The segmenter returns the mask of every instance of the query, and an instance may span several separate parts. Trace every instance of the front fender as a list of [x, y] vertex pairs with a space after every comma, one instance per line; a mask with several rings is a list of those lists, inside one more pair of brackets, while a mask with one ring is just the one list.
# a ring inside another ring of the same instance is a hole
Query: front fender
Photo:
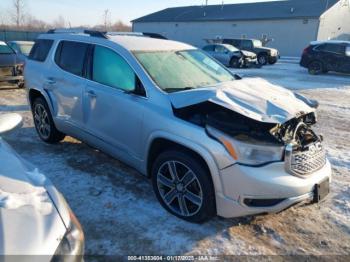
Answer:
[[[167, 132], [159, 130], [160, 131], [154, 131], [149, 137], [147, 141], [146, 151], [145, 154], [147, 160], [148, 156], [152, 143], [157, 139], [165, 139], [178, 144], [187, 148], [195, 152], [202, 157], [207, 164], [209, 169], [215, 190], [216, 193], [223, 193], [219, 169], [217, 164], [210, 152], [200, 145], [190, 140], [172, 133]], [[145, 161], [146, 166], [148, 161]], [[145, 166], [145, 171], [147, 168]]]

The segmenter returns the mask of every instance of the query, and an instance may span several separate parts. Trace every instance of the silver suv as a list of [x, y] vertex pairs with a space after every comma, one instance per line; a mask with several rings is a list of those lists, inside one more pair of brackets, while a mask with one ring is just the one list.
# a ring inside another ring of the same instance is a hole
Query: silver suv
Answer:
[[232, 217], [280, 211], [299, 202], [319, 202], [328, 194], [331, 169], [322, 144], [322, 138], [312, 131], [311, 126], [316, 123], [316, 102], [269, 83], [261, 79], [240, 79], [199, 49], [183, 43], [140, 36], [110, 34], [88, 31], [75, 33], [52, 31], [39, 37], [25, 68], [25, 81], [37, 131], [41, 139], [48, 143], [60, 142], [66, 135], [75, 137], [121, 160], [152, 179], [154, 191], [162, 206], [171, 213], [183, 219], [193, 222], [202, 222], [214, 216]]

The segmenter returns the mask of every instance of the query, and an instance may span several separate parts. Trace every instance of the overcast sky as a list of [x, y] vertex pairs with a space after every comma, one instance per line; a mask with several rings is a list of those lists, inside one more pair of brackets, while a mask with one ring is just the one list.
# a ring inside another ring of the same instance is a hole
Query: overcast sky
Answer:
[[[121, 20], [126, 23], [128, 23], [134, 19], [145, 15], [168, 7], [194, 5], [202, 5], [206, 0], [25, 0], [26, 11], [39, 19], [49, 23], [54, 21], [58, 16], [62, 15], [66, 21], [71, 23], [72, 26], [101, 24], [104, 10], [110, 9], [112, 21]], [[0, 0], [0, 15], [8, 19], [10, 14], [13, 0]], [[265, 0], [225, 0], [224, 4], [234, 3], [267, 1]], [[223, 0], [208, 0], [208, 4], [221, 4]]]

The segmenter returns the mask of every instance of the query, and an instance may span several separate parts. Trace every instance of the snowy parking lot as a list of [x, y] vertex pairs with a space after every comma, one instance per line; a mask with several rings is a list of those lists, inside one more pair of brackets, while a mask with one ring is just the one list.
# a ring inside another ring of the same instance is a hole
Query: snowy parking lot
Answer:
[[299, 92], [320, 102], [319, 119], [316, 130], [324, 135], [328, 156], [333, 166], [333, 178], [330, 195], [321, 205], [295, 206], [281, 213], [261, 216], [231, 219], [216, 218], [202, 225], [191, 224], [180, 220], [169, 214], [161, 207], [153, 193], [150, 181], [126, 165], [72, 138], [68, 137], [58, 145], [47, 145], [40, 140], [35, 131], [25, 95], [25, 90], [15, 89], [0, 89], [0, 114], [8, 112], [18, 112], [26, 119], [22, 128], [3, 138], [24, 158], [35, 165], [52, 180], [55, 185], [63, 194], [80, 221], [86, 235], [86, 254], [131, 255], [137, 254], [192, 255], [233, 255], [262, 254], [266, 255], [281, 254], [311, 254], [315, 255], [350, 254], [350, 76], [330, 73], [326, 75], [314, 76], [308, 75], [307, 70], [292, 61], [283, 61], [271, 66], [266, 66], [260, 69], [243, 69], [234, 71], [246, 77], [261, 77], [271, 82]]

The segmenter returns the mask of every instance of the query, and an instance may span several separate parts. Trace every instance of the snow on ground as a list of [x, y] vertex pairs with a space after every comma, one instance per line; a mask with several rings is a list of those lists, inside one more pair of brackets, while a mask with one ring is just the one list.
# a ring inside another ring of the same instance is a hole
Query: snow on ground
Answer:
[[258, 76], [291, 89], [296, 89], [303, 94], [320, 101], [319, 120], [316, 129], [324, 135], [329, 158], [333, 165], [334, 172], [330, 196], [320, 205], [299, 206], [291, 208], [279, 214], [233, 219], [216, 218], [207, 223], [200, 225], [191, 224], [180, 220], [170, 215], [158, 204], [149, 181], [134, 170], [118, 161], [72, 138], [68, 137], [59, 145], [47, 145], [40, 141], [35, 131], [25, 96], [25, 90], [11, 89], [0, 90], [0, 113], [19, 112], [24, 116], [25, 122], [23, 128], [4, 137], [19, 154], [37, 166], [39, 170], [47, 175], [64, 195], [80, 221], [85, 231], [87, 254], [109, 254], [113, 255], [152, 254], [178, 255], [183, 254], [233, 255], [260, 254], [268, 255], [275, 254], [312, 254], [317, 255], [350, 254], [350, 132], [350, 76], [331, 74], [319, 76], [309, 76], [306, 70], [293, 63], [279, 63], [273, 66], [269, 66], [259, 69], [234, 70], [248, 77]]

